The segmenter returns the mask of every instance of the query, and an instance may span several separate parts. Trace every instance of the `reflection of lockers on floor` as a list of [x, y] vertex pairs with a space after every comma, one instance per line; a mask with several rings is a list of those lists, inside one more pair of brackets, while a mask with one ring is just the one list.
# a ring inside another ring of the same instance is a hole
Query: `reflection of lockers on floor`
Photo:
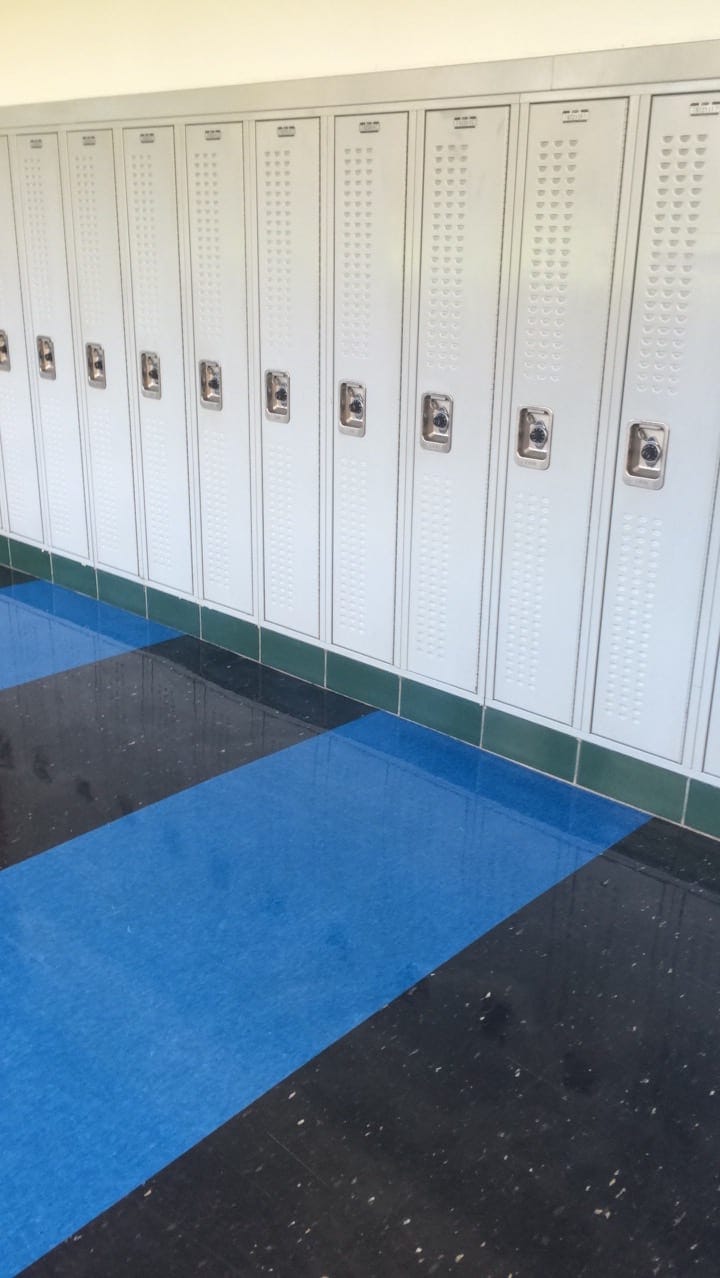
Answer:
[[628, 107], [624, 98], [568, 103], [533, 104], [529, 111], [512, 389], [506, 424], [509, 434], [504, 520], [497, 528], [502, 538], [496, 640], [492, 690], [495, 701], [566, 724], [573, 721], [590, 512], [596, 460]]
[[[682, 757], [707, 551], [720, 455], [720, 388], [717, 329], [720, 270], [720, 113], [707, 115], [696, 94], [655, 97], [652, 108], [620, 436], [597, 671], [593, 731], [605, 737], [679, 762]], [[647, 436], [641, 448], [650, 454], [637, 482], [627, 483], [628, 429], [638, 422]]]
[[24, 241], [24, 260], [28, 323], [26, 347], [34, 384], [48, 508], [48, 538], [53, 549], [85, 560], [89, 553], [85, 484], [78, 412], [75, 358], [68, 287], [68, 273], [57, 133], [19, 136], [16, 141], [15, 180]]
[[0, 137], [0, 305], [0, 520], [3, 530], [14, 536], [40, 542], [43, 536], [35, 438], [30, 393], [24, 321], [20, 282], [8, 145], [7, 138]]

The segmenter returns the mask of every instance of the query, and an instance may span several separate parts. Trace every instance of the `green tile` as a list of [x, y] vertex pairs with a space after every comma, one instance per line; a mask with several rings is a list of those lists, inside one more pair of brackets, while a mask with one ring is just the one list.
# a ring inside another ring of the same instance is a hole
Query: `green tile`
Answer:
[[324, 682], [325, 668], [325, 653], [322, 648], [263, 628], [261, 632], [261, 660], [263, 664], [292, 674], [306, 681], [322, 686]]
[[99, 600], [142, 616], [146, 616], [146, 600], [145, 587], [141, 583], [123, 578], [99, 569], [97, 573]]
[[13, 567], [30, 575], [51, 581], [51, 558], [49, 552], [16, 540], [10, 539], [9, 544], [11, 562]]
[[400, 713], [403, 717], [476, 745], [480, 742], [482, 708], [479, 704], [462, 697], [406, 679], [401, 679]]
[[259, 660], [259, 630], [257, 625], [202, 606], [201, 615], [202, 638], [208, 642], [255, 660]]
[[52, 558], [53, 580], [56, 584], [97, 599], [97, 578], [95, 569], [91, 566], [53, 554]]
[[0, 535], [0, 564], [6, 566], [10, 566], [10, 552], [9, 539], [5, 535]]
[[680, 822], [682, 816], [685, 794], [686, 780], [683, 776], [592, 743], [582, 742], [577, 780], [580, 785], [667, 819]]
[[551, 775], [570, 781], [574, 780], [577, 746], [577, 739], [572, 735], [534, 723], [488, 706], [485, 711], [482, 742], [483, 748]]
[[150, 619], [188, 634], [200, 637], [200, 612], [199, 605], [192, 601], [186, 600], [147, 586], [147, 614]]
[[714, 836], [720, 838], [720, 788], [691, 779], [689, 786], [688, 800], [685, 818], [685, 825]]
[[399, 678], [394, 673], [372, 667], [334, 652], [327, 652], [327, 687], [365, 704], [396, 713], [398, 709], [399, 691]]

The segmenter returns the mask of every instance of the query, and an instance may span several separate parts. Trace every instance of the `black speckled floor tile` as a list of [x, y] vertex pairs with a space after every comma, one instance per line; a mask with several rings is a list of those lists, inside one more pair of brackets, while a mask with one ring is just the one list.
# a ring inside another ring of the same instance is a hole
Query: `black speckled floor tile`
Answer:
[[0, 691], [0, 867], [4, 867], [218, 774], [274, 752], [366, 713], [368, 709], [334, 693], [312, 687], [290, 676], [262, 670], [257, 664], [191, 637], [181, 637]]
[[481, 1278], [717, 1278], [720, 1249], [720, 1016], [718, 844], [654, 820], [488, 934], [307, 1065], [26, 1272], [34, 1278], [133, 1274], [273, 1275], [277, 1278], [385, 1278], [408, 1274], [466, 1274]]

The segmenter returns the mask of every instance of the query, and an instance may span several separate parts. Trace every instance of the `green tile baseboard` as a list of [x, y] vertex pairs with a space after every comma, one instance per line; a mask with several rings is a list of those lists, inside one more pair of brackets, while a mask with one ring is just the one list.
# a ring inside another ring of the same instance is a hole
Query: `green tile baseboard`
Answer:
[[578, 747], [578, 741], [574, 736], [487, 706], [484, 716], [482, 746], [487, 750], [567, 781], [574, 781]]
[[400, 679], [395, 673], [369, 666], [362, 662], [328, 650], [327, 655], [326, 685], [329, 689], [352, 698], [362, 703], [397, 714], [399, 707]]
[[321, 686], [325, 686], [325, 650], [318, 645], [288, 636], [261, 627], [260, 634], [260, 660], [262, 664], [293, 675], [308, 682]]
[[720, 839], [720, 788], [626, 755], [619, 751], [522, 718], [495, 707], [482, 708], [476, 701], [372, 666], [344, 654], [326, 650], [318, 644], [286, 635], [114, 574], [0, 535], [0, 563], [96, 597], [103, 601], [160, 622], [275, 669], [423, 725], [579, 786]]
[[591, 742], [582, 742], [577, 777], [578, 785], [678, 823], [682, 821], [687, 785], [686, 777], [663, 768], [628, 756]]
[[400, 699], [400, 716], [457, 738], [475, 746], [480, 746], [482, 711], [480, 704], [457, 695], [402, 677]]

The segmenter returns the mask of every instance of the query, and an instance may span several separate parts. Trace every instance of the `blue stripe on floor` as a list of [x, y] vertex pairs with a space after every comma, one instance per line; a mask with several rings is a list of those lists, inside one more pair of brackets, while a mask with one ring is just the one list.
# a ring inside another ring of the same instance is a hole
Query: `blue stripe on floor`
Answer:
[[32, 581], [0, 590], [0, 688], [7, 688], [171, 638], [177, 635], [176, 631], [100, 602], [43, 581]]
[[645, 821], [645, 816], [380, 712], [192, 788], [5, 871], [0, 877], [0, 991], [3, 1036], [0, 1072], [0, 1274], [12, 1276], [469, 943]]

